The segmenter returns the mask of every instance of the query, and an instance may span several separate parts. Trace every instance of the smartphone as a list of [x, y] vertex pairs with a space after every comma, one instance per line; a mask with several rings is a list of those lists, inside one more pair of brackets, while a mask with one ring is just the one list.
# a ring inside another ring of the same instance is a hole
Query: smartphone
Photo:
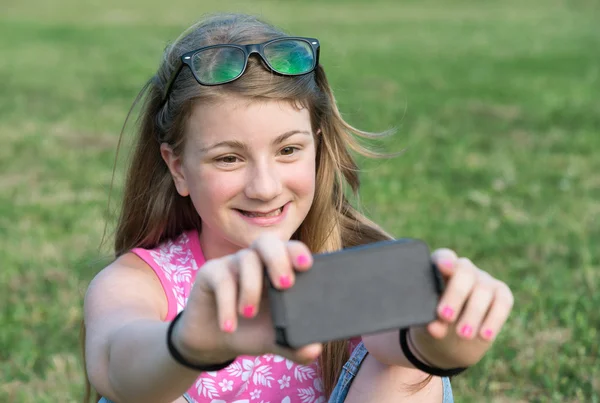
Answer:
[[429, 323], [437, 318], [436, 310], [443, 284], [440, 273], [432, 262], [428, 245], [420, 239], [404, 239], [377, 242], [330, 253], [314, 255], [314, 265], [309, 271], [297, 273], [295, 284], [288, 290], [278, 290], [268, 280], [268, 295], [272, 318], [276, 334], [276, 342], [283, 347], [297, 348], [315, 342], [325, 342]]

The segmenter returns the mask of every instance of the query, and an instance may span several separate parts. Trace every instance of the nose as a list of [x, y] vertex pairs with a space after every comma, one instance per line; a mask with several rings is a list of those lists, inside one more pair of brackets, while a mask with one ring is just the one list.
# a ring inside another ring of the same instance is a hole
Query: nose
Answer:
[[269, 201], [280, 195], [282, 191], [282, 184], [278, 173], [276, 167], [271, 164], [264, 162], [254, 164], [253, 169], [248, 170], [248, 176], [245, 191], [246, 197], [263, 201]]

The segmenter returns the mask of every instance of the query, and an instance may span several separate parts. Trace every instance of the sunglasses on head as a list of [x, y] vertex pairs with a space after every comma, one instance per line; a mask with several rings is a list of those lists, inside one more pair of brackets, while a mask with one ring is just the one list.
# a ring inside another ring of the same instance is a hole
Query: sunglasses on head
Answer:
[[239, 78], [246, 71], [249, 55], [258, 54], [269, 69], [278, 74], [286, 76], [295, 76], [302, 75], [312, 72], [318, 64], [320, 45], [318, 39], [299, 37], [280, 37], [263, 43], [245, 45], [227, 44], [211, 45], [186, 53], [181, 56], [179, 65], [170, 79], [163, 94], [163, 104], [167, 101], [174, 82], [184, 66], [188, 66], [199, 84], [207, 86], [219, 85], [231, 82]]

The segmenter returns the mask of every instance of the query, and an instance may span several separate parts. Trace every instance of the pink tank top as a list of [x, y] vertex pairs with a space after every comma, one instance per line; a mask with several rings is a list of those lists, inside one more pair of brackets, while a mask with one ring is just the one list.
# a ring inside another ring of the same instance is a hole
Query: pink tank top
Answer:
[[[277, 355], [268, 354], [261, 356], [240, 356], [228, 367], [217, 372], [202, 373], [189, 390], [186, 397], [198, 403], [290, 403], [294, 402], [309, 403], [320, 403], [325, 402], [321, 380], [316, 362], [309, 366], [300, 365]], [[175, 240], [165, 242], [154, 249], [149, 250], [138, 248], [131, 250], [151, 266], [160, 280], [168, 300], [168, 310], [166, 321], [172, 320], [185, 306], [197, 273], [205, 262], [200, 245], [197, 230], [185, 232]]]

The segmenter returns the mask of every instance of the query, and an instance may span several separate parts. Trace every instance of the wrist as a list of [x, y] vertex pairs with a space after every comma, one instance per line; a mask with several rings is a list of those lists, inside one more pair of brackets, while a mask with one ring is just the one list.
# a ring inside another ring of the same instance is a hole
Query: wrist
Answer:
[[170, 337], [168, 332], [167, 339], [167, 343], [169, 346], [171, 354], [176, 361], [189, 367], [194, 366], [199, 368], [204, 367], [210, 367], [228, 363], [235, 359], [236, 354], [224, 348], [217, 343], [205, 342], [217, 338], [209, 337], [199, 337], [198, 333], [194, 337], [190, 337], [184, 329], [183, 314], [183, 310], [174, 318], [169, 327], [171, 328]]
[[[407, 360], [416, 368], [424, 372], [434, 376], [445, 377], [449, 377], [457, 375], [466, 370], [466, 367], [445, 368], [431, 365], [431, 359], [427, 362], [422, 358], [423, 354], [419, 352], [411, 341], [410, 334], [410, 329], [403, 328], [405, 329], [400, 329], [399, 336], [399, 340], [401, 348]], [[421, 358], [417, 357], [417, 353]]]
[[467, 367], [469, 364], [456, 361], [455, 357], [447, 350], [452, 347], [440, 343], [440, 340], [434, 338], [427, 332], [426, 328], [409, 328], [407, 340], [411, 350], [416, 357], [424, 363], [430, 366], [442, 369], [450, 369], [458, 367]]
[[422, 355], [421, 350], [415, 346], [413, 339], [412, 331], [412, 327], [408, 329], [407, 342], [408, 346], [410, 350], [416, 358], [426, 364], [426, 365], [433, 366], [437, 367], [437, 365], [433, 363]]

